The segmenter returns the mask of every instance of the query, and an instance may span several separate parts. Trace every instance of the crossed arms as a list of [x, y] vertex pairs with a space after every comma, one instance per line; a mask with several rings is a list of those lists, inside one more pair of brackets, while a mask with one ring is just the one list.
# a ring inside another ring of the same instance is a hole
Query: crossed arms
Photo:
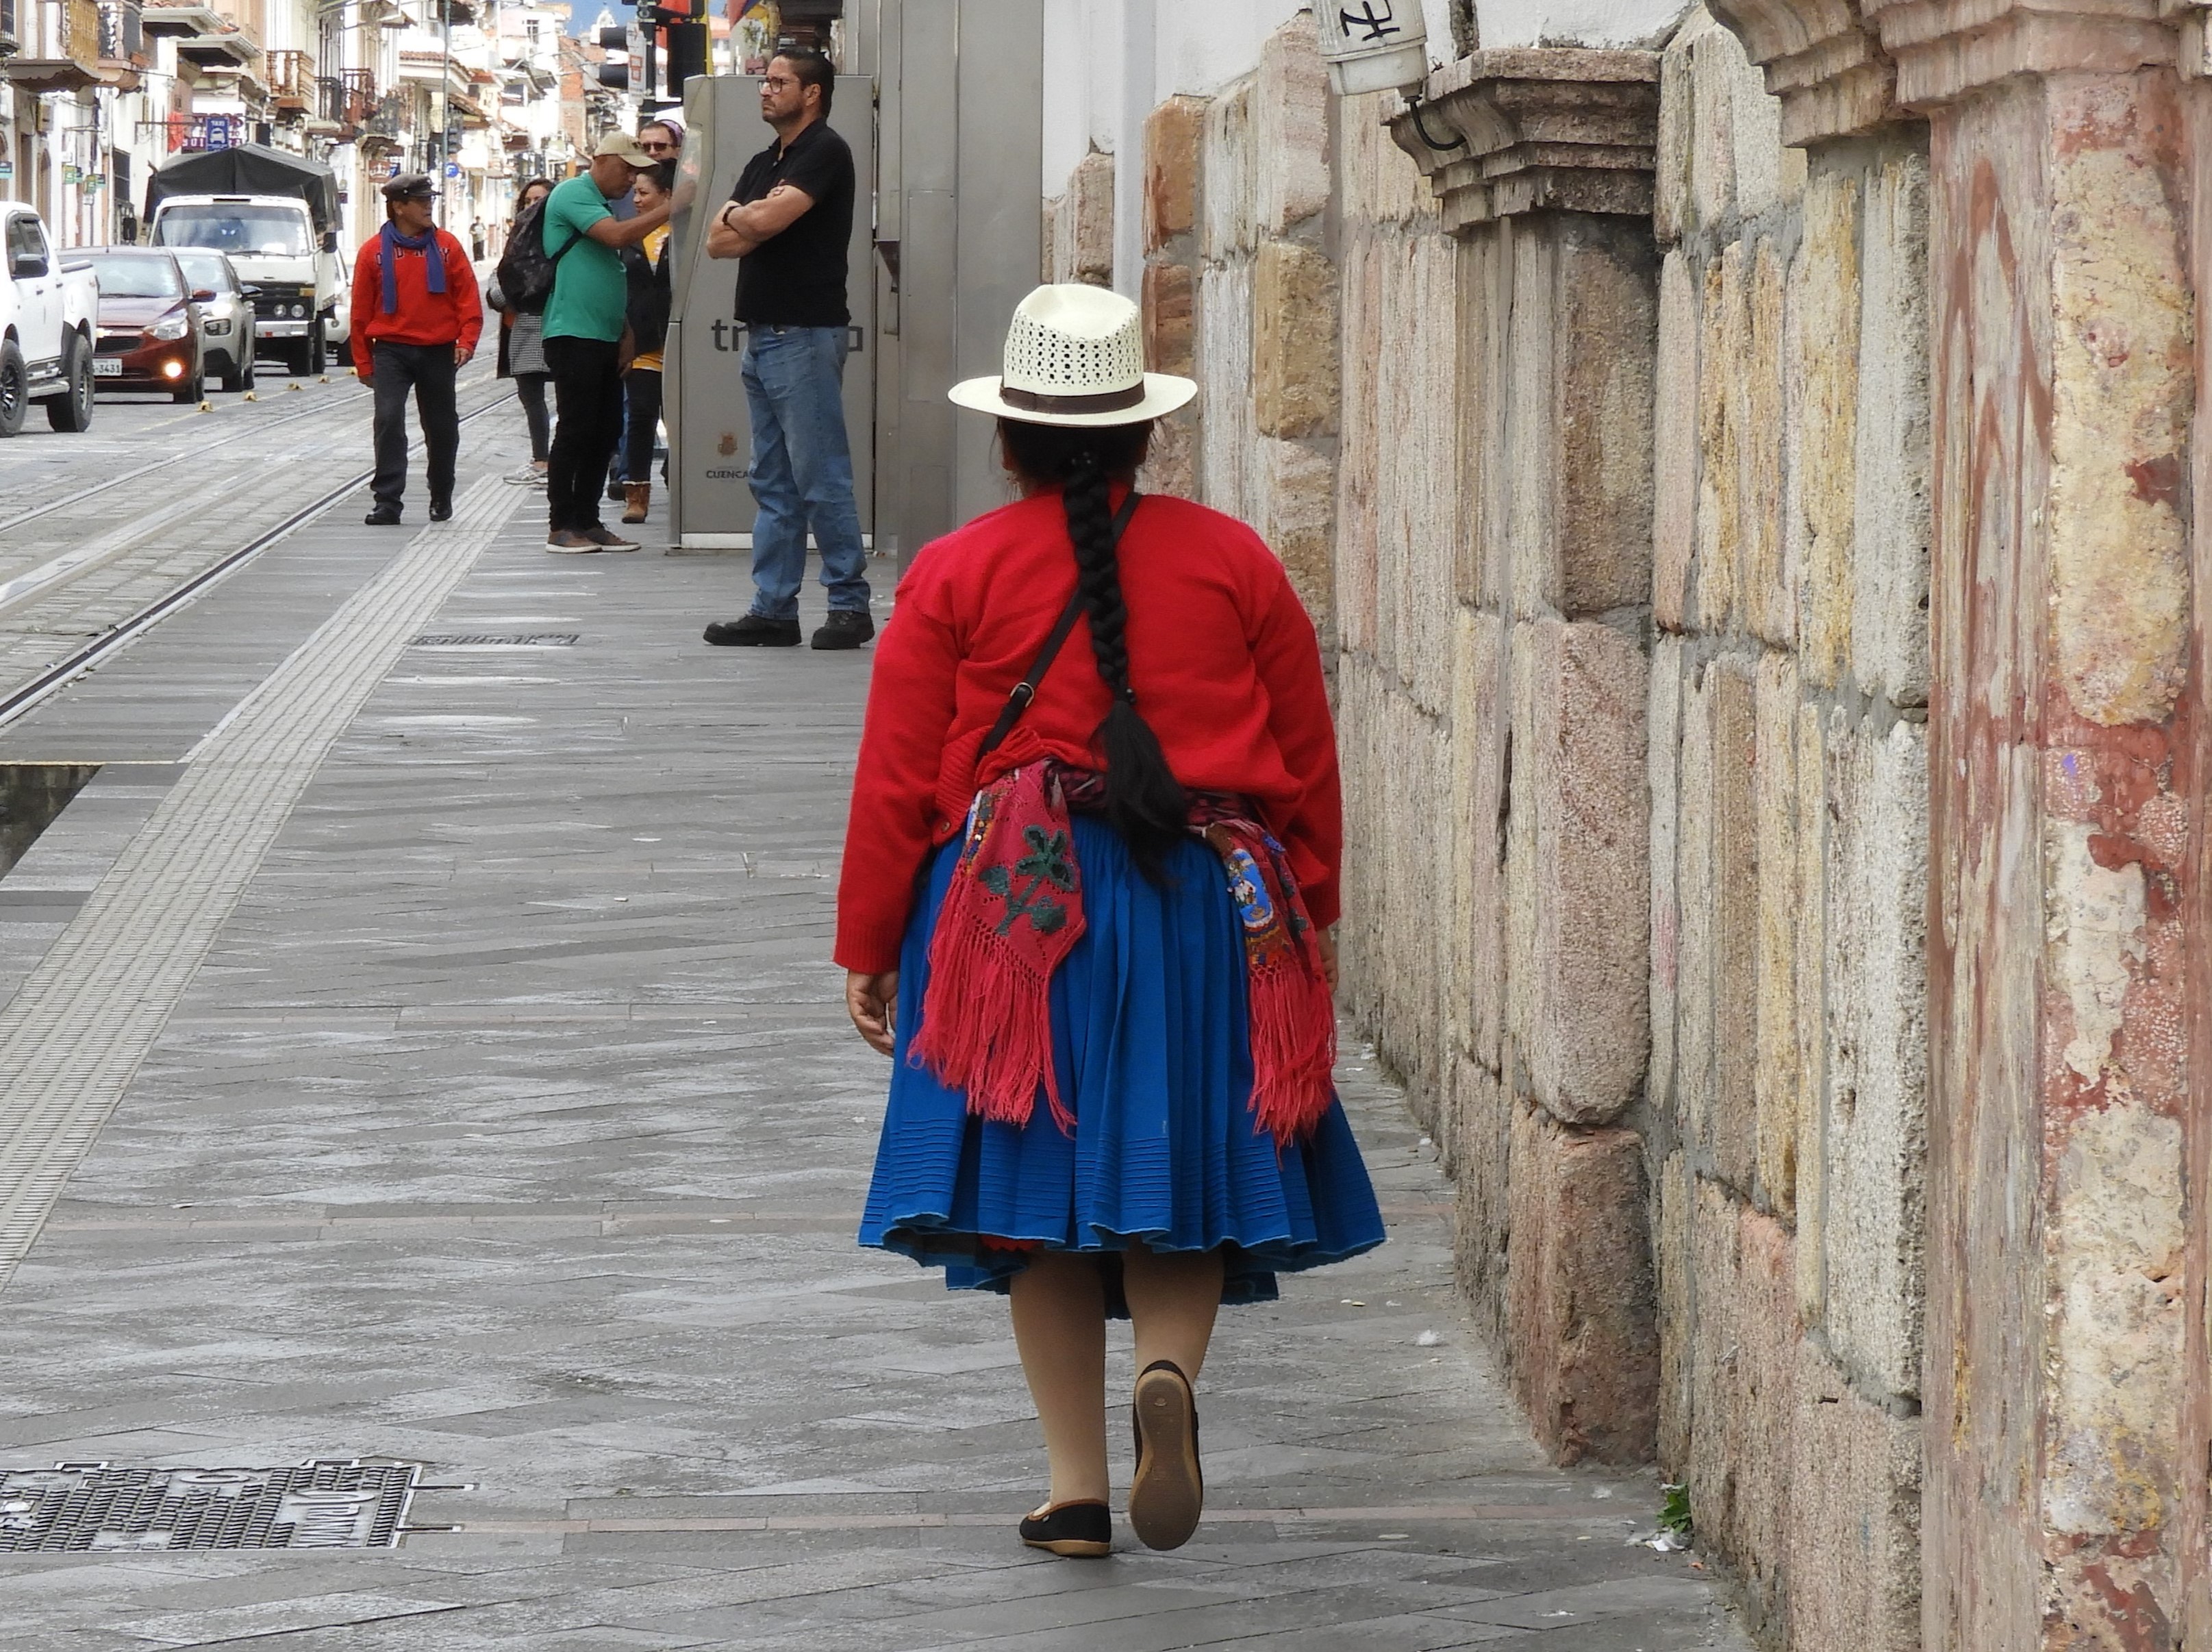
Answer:
[[733, 203], [725, 205], [714, 222], [707, 240], [708, 255], [714, 258], [743, 258], [787, 228], [815, 204], [811, 197], [788, 183], [778, 185], [760, 200], [743, 204]]

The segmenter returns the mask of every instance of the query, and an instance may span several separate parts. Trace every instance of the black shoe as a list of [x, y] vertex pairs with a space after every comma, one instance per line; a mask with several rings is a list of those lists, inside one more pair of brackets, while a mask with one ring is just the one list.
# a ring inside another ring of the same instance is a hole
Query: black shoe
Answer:
[[829, 613], [825, 624], [813, 634], [811, 646], [817, 650], [851, 649], [859, 647], [872, 639], [876, 633], [871, 616], [865, 610], [834, 610]]
[[1149, 1364], [1137, 1380], [1132, 1409], [1137, 1449], [1137, 1465], [1128, 1493], [1128, 1519], [1138, 1538], [1150, 1549], [1168, 1551], [1181, 1546], [1194, 1534], [1203, 1511], [1203, 1479], [1199, 1455], [1198, 1421], [1191, 1383], [1175, 1363], [1164, 1360]]
[[402, 519], [401, 507], [395, 505], [379, 504], [372, 508], [363, 519], [365, 525], [376, 526], [399, 525]]
[[453, 508], [450, 499], [433, 498], [428, 507], [428, 519], [433, 522], [443, 522], [450, 520], [453, 514]]
[[797, 647], [801, 640], [799, 622], [796, 619], [777, 620], [750, 613], [735, 622], [717, 622], [708, 624], [703, 634], [705, 641], [715, 646]]
[[606, 485], [605, 496], [610, 501], [618, 503], [624, 502], [626, 497], [623, 483], [617, 479], [611, 478]]
[[1063, 1558], [1103, 1558], [1111, 1554], [1111, 1517], [1107, 1504], [1093, 1502], [1073, 1502], [1044, 1509], [1021, 1520], [1018, 1529], [1023, 1542], [1029, 1546], [1044, 1550]]

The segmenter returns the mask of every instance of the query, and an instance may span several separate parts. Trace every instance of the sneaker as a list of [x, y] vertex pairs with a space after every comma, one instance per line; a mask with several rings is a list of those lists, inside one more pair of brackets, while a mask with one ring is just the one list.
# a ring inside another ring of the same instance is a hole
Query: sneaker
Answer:
[[630, 552], [640, 549], [637, 542], [629, 541], [602, 525], [584, 531], [584, 536], [601, 550], [612, 552]]
[[871, 616], [865, 610], [834, 610], [829, 613], [825, 623], [813, 634], [811, 647], [817, 650], [857, 649], [873, 637], [875, 630]]
[[432, 499], [428, 507], [428, 519], [431, 522], [439, 523], [451, 520], [453, 514], [453, 507], [450, 499]]
[[550, 553], [571, 555], [596, 553], [602, 548], [595, 540], [574, 530], [557, 530], [550, 534], [544, 548]]
[[380, 504], [372, 508], [364, 517], [364, 525], [373, 526], [400, 525], [402, 519], [401, 508], [398, 506]]
[[750, 613], [735, 622], [718, 622], [708, 624], [703, 634], [705, 641], [718, 646], [797, 647], [801, 640], [799, 623], [796, 617], [787, 620], [777, 620]]

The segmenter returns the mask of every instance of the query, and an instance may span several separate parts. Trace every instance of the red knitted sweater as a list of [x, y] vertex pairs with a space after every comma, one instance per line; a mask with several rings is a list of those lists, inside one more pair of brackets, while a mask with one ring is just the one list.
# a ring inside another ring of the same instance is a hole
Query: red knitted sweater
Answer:
[[[1075, 566], [1059, 494], [1051, 491], [987, 514], [921, 550], [900, 583], [895, 613], [878, 641], [854, 791], [840, 889], [836, 962], [871, 975], [896, 969], [920, 868], [931, 847], [957, 836], [975, 788], [1008, 770], [1048, 755], [1080, 768], [1098, 765], [1091, 738], [1110, 703], [1082, 623], [1075, 628], [1031, 707], [979, 770], [975, 752], [1075, 589]], [[1277, 560], [1257, 535], [1236, 519], [1187, 501], [1148, 495], [1133, 515], [1119, 549], [1132, 684], [1178, 779], [1188, 788], [1251, 795], [1288, 853], [1314, 921], [1326, 927], [1338, 920], [1341, 830], [1340, 780], [1334, 732], [1315, 630]]]

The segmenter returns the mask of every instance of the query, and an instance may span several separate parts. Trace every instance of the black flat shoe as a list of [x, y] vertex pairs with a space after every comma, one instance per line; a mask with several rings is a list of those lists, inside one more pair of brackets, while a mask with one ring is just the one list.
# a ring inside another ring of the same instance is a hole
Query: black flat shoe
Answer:
[[400, 507], [379, 505], [372, 508], [363, 518], [365, 525], [376, 526], [399, 525], [402, 519]]
[[1199, 1452], [1199, 1428], [1194, 1394], [1188, 1379], [1173, 1362], [1162, 1360], [1147, 1366], [1136, 1381], [1132, 1418], [1136, 1437], [1137, 1467], [1130, 1485], [1127, 1515], [1139, 1541], [1153, 1550], [1173, 1550], [1188, 1540], [1200, 1521], [1203, 1506], [1203, 1482]]
[[714, 646], [798, 647], [801, 640], [801, 629], [798, 619], [777, 620], [749, 614], [734, 622], [715, 622], [707, 626], [702, 635], [707, 642]]
[[450, 520], [454, 513], [451, 500], [434, 499], [430, 501], [428, 507], [428, 519], [433, 522], [443, 522]]
[[1073, 1502], [1042, 1509], [1021, 1520], [1018, 1529], [1023, 1543], [1063, 1558], [1104, 1558], [1111, 1553], [1111, 1515], [1107, 1503], [1097, 1502]]
[[873, 638], [875, 631], [871, 616], [865, 610], [835, 610], [829, 613], [825, 623], [812, 634], [811, 647], [817, 650], [836, 650], [857, 648]]

